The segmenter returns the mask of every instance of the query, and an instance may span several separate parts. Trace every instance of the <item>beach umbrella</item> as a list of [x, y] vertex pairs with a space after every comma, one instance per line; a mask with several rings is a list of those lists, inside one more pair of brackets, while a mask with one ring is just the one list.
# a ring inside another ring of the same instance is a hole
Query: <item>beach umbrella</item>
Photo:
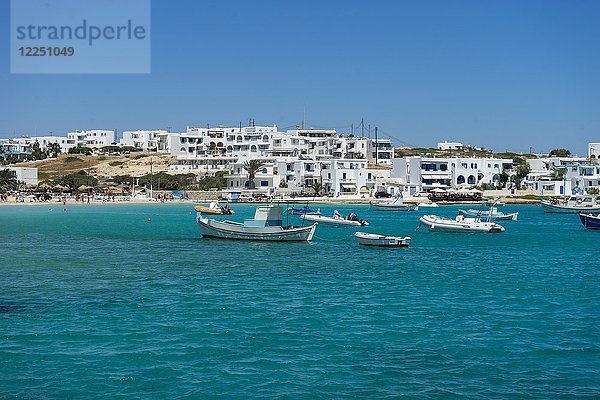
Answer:
[[446, 193], [446, 190], [440, 188], [436, 188], [432, 190], [431, 191], [431, 192], [438, 193]]
[[77, 188], [78, 191], [84, 191], [92, 189], [93, 188], [85, 185], [82, 185]]

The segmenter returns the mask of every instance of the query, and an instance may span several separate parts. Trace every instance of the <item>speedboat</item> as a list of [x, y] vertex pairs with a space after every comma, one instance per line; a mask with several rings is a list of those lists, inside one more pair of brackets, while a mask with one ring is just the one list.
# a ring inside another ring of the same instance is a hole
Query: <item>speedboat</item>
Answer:
[[583, 213], [579, 213], [579, 217], [582, 223], [586, 229], [593, 230], [600, 230], [600, 215], [588, 214]]
[[199, 205], [194, 207], [196, 211], [203, 214], [222, 215], [230, 215], [234, 214], [234, 211], [230, 209], [228, 204], [225, 206], [219, 206], [217, 202], [211, 202], [208, 207]]
[[458, 215], [455, 219], [451, 219], [434, 215], [425, 215], [420, 218], [420, 224], [427, 226], [432, 231], [472, 232], [483, 232], [487, 233], [498, 232], [505, 232], [505, 227], [490, 221], [482, 221], [478, 218], [466, 218], [462, 215]]
[[203, 238], [208, 237], [227, 239], [269, 241], [311, 241], [313, 237], [317, 224], [299, 227], [289, 226], [283, 226], [282, 222], [283, 208], [278, 206], [270, 205], [257, 207], [253, 219], [246, 219], [243, 223], [231, 221], [219, 221], [204, 217], [199, 212], [197, 215], [197, 222]]
[[287, 210], [290, 215], [303, 215], [305, 214], [320, 215], [321, 213], [320, 209], [316, 209], [316, 210], [311, 208], [307, 205], [302, 208], [290, 207]]
[[335, 210], [332, 217], [325, 216], [319, 215], [306, 214], [299, 217], [302, 219], [308, 221], [330, 224], [350, 226], [368, 226], [368, 222], [362, 219], [358, 218], [356, 214], [351, 213], [344, 217]]
[[600, 205], [597, 204], [595, 196], [586, 195], [582, 196], [574, 195], [561, 200], [541, 200], [541, 204], [545, 213], [577, 213], [581, 212], [588, 213], [600, 213]]
[[354, 236], [358, 241], [359, 244], [367, 246], [392, 247], [408, 247], [411, 237], [405, 237], [387, 236], [381, 235], [362, 232], [356, 232]]
[[496, 207], [491, 207], [487, 210], [479, 210], [471, 209], [465, 210], [459, 209], [458, 213], [466, 217], [476, 218], [477, 217], [484, 217], [484, 219], [489, 219], [490, 221], [497, 220], [511, 220], [516, 221], [518, 217], [518, 212], [512, 213], [505, 213], [498, 211]]
[[398, 196], [393, 199], [375, 203], [370, 203], [370, 205], [373, 210], [388, 211], [417, 211], [419, 206], [412, 204], [404, 204], [402, 196]]

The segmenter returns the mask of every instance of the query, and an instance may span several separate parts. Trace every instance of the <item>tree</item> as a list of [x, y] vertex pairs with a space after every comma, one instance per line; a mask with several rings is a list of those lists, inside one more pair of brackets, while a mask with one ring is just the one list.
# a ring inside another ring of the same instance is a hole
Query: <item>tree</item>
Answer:
[[87, 147], [73, 147], [69, 149], [68, 153], [71, 154], [80, 154], [91, 155], [92, 153], [92, 149]]
[[47, 158], [46, 153], [42, 150], [38, 141], [36, 140], [32, 146], [32, 152], [31, 156], [34, 161], [37, 160], [42, 160], [46, 158]]
[[18, 187], [18, 182], [16, 176], [16, 172], [7, 168], [0, 171], [0, 191], [13, 190]]
[[314, 190], [316, 195], [319, 197], [323, 189], [323, 186], [321, 181], [315, 181], [312, 186], [313, 190]]
[[98, 180], [94, 177], [90, 175], [84, 170], [80, 170], [79, 172], [72, 174], [68, 174], [55, 179], [54, 183], [65, 187], [71, 192], [83, 185], [94, 187], [98, 184]]
[[522, 181], [530, 172], [530, 168], [529, 164], [525, 163], [527, 164], [520, 165], [517, 167], [516, 174], [517, 184], [517, 188], [518, 190], [521, 186]]
[[554, 181], [561, 181], [563, 180], [565, 175], [565, 171], [564, 169], [560, 169], [558, 170], [554, 169], [551, 174], [551, 180]]
[[506, 171], [502, 171], [502, 172], [499, 176], [499, 183], [504, 187], [509, 180], [509, 176], [507, 172]]
[[255, 185], [254, 180], [257, 172], [265, 165], [263, 161], [256, 159], [252, 159], [254, 160], [246, 161], [244, 162], [243, 167], [248, 173], [248, 182], [249, 182], [248, 186], [250, 189], [254, 189]]
[[49, 157], [56, 158], [60, 155], [62, 150], [60, 144], [58, 143], [49, 143], [47, 146], [46, 152]]
[[549, 156], [564, 157], [569, 157], [571, 154], [570, 150], [563, 148], [559, 148], [561, 149], [555, 149], [551, 151], [550, 150]]
[[288, 188], [288, 184], [285, 180], [281, 180], [279, 186], [279, 188]]

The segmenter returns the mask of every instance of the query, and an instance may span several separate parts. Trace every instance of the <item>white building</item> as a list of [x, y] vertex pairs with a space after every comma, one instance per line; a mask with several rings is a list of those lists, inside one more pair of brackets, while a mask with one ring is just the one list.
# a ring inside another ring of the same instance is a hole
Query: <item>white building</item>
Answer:
[[276, 160], [270, 159], [262, 159], [264, 165], [256, 172], [254, 180], [254, 189], [249, 181], [249, 174], [244, 168], [244, 163], [240, 162], [232, 163], [230, 166], [230, 173], [225, 175], [227, 182], [227, 189], [232, 190], [253, 189], [264, 191], [271, 194], [280, 186], [281, 178]]
[[390, 139], [385, 139], [379, 138], [375, 140], [369, 140], [369, 146], [368, 159], [369, 163], [379, 165], [385, 165], [392, 166], [393, 162], [394, 154], [394, 148]]
[[318, 129], [295, 129], [293, 130], [288, 130], [287, 133], [304, 139], [307, 146], [306, 155], [307, 155], [315, 159], [332, 158], [335, 145], [338, 138], [336, 130]]
[[590, 188], [600, 188], [600, 165], [594, 164], [585, 158], [579, 157], [545, 157], [547, 158], [528, 159], [527, 162], [530, 167], [530, 171], [525, 180], [528, 189], [540, 194], [541, 195], [565, 195], [581, 193]]
[[69, 149], [73, 147], [81, 147], [96, 148], [110, 145], [115, 143], [115, 132], [111, 130], [79, 130], [67, 133], [67, 137], [66, 148]]
[[161, 151], [167, 151], [167, 143], [169, 132], [165, 130], [136, 130], [134, 131], [123, 131], [121, 140], [118, 142], [122, 146], [133, 147], [144, 151], [151, 150], [158, 150], [160, 142], [161, 146]]
[[6, 167], [10, 170], [15, 172], [16, 178], [19, 183], [25, 183], [26, 185], [35, 186], [38, 184], [38, 169], [29, 167], [14, 167]]
[[600, 143], [589, 143], [588, 146], [588, 158], [594, 158], [599, 161], [600, 157]]
[[2, 149], [2, 153], [1, 155], [4, 159], [9, 157], [19, 161], [27, 159], [32, 153], [32, 144], [27, 141], [23, 141], [18, 139], [0, 139], [0, 146]]
[[455, 142], [450, 142], [444, 141], [443, 143], [441, 142], [437, 143], [437, 149], [440, 150], [456, 150], [461, 149], [465, 146], [461, 143]]
[[337, 197], [339, 196], [352, 195], [371, 196], [376, 190], [378, 180], [382, 180], [390, 178], [390, 168], [383, 168], [369, 167], [367, 160], [353, 159], [333, 159], [326, 161], [322, 161], [321, 175], [324, 192]]
[[481, 158], [465, 158], [461, 157], [443, 158], [413, 156], [409, 157], [394, 158], [391, 177], [397, 180], [396, 182], [408, 191], [427, 191], [437, 188], [446, 189], [451, 188], [470, 187], [485, 184], [499, 185], [502, 172], [512, 173], [513, 163], [511, 159]]

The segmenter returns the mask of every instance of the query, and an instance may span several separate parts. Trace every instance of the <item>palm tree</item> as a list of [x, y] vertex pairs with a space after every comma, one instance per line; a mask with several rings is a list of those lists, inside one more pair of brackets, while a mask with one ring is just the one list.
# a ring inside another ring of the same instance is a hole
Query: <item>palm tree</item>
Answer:
[[323, 189], [323, 186], [321, 181], [315, 181], [312, 186], [312, 187], [315, 192], [316, 196], [320, 196], [321, 193]]
[[254, 160], [246, 161], [244, 162], [243, 167], [248, 173], [249, 188], [254, 190], [255, 186], [254, 180], [257, 172], [265, 165], [263, 161], [258, 159], [252, 159]]
[[18, 184], [15, 171], [14, 171], [7, 168], [0, 171], [0, 191], [10, 190], [18, 187]]

